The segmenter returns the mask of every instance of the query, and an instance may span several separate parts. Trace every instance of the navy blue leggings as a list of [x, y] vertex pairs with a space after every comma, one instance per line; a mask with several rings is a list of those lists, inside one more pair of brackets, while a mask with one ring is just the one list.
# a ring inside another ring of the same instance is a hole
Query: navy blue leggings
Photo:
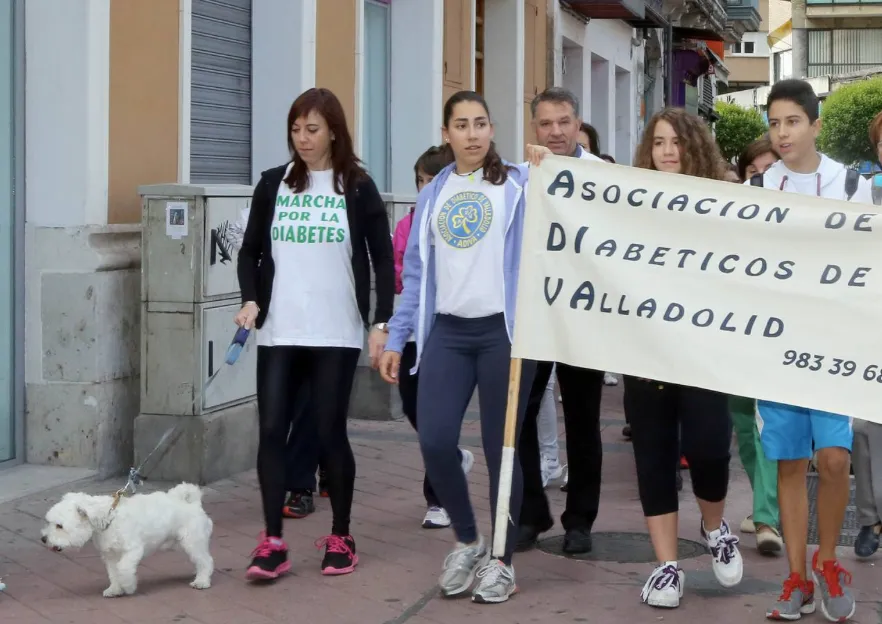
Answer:
[[[418, 434], [428, 476], [441, 503], [450, 516], [458, 542], [473, 543], [478, 535], [474, 513], [469, 497], [467, 480], [462, 470], [458, 447], [463, 418], [476, 387], [478, 388], [482, 439], [490, 480], [491, 514], [495, 518], [508, 390], [511, 350], [503, 314], [471, 319], [438, 314], [422, 354], [417, 402]], [[519, 458], [515, 455], [506, 550], [503, 560], [509, 564], [517, 539], [517, 527], [510, 520], [519, 518], [523, 492], [523, 480]], [[519, 401], [517, 435], [519, 436], [536, 363], [524, 360]]]

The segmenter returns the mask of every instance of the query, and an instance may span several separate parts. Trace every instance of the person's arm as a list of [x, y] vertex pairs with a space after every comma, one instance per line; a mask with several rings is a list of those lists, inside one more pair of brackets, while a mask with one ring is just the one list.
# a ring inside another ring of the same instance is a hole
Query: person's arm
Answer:
[[387, 322], [392, 315], [395, 292], [395, 272], [392, 245], [392, 239], [385, 205], [373, 180], [368, 177], [360, 183], [359, 196], [360, 208], [364, 216], [364, 234], [374, 272], [376, 301], [374, 311], [373, 324]]
[[415, 320], [418, 313], [421, 295], [423, 267], [419, 247], [421, 232], [422, 215], [424, 210], [430, 210], [429, 201], [434, 189], [434, 181], [419, 193], [415, 210], [412, 217], [412, 221], [403, 260], [403, 266], [401, 275], [403, 287], [395, 313], [389, 322], [389, 335], [385, 350], [401, 353], [407, 341], [416, 328]]
[[237, 271], [242, 303], [251, 302], [256, 302], [258, 298], [257, 287], [258, 266], [263, 254], [265, 217], [268, 209], [268, 192], [266, 179], [263, 175], [254, 190], [247, 224], [238, 256]]

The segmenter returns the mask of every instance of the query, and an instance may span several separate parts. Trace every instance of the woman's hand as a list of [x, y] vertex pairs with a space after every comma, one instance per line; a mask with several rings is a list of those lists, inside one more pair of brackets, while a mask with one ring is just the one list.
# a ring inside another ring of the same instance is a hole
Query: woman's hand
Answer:
[[528, 144], [526, 148], [527, 159], [532, 166], [539, 166], [544, 157], [553, 154], [549, 148], [543, 146]]
[[240, 327], [248, 330], [252, 329], [259, 312], [259, 308], [255, 302], [250, 301], [245, 303], [237, 314], [235, 315], [234, 320], [235, 324]]
[[401, 358], [401, 354], [393, 351], [384, 351], [380, 357], [379, 362], [379, 371], [383, 380], [391, 384], [397, 384]]
[[369, 333], [368, 342], [370, 362], [373, 369], [378, 369], [380, 363], [380, 359], [384, 351], [388, 338], [387, 330], [374, 326]]

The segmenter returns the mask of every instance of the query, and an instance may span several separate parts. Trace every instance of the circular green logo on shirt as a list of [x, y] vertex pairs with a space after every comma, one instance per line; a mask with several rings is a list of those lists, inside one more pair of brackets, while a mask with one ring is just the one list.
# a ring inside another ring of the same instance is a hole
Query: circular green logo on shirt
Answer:
[[454, 195], [443, 204], [438, 214], [437, 221], [438, 229], [441, 237], [449, 246], [461, 249], [470, 248], [479, 242], [488, 232], [493, 220], [493, 211], [492, 204], [484, 193], [471, 191], [464, 191]]

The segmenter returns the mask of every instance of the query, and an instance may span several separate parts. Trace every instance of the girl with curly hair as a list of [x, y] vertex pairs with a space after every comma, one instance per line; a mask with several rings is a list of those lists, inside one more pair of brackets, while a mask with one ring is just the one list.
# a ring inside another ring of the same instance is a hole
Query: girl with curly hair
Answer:
[[[643, 588], [641, 599], [650, 606], [672, 608], [679, 606], [685, 575], [677, 562], [678, 540], [678, 514], [677, 471], [681, 450], [688, 462], [694, 492], [701, 514], [701, 533], [713, 557], [713, 571], [721, 586], [731, 587], [741, 582], [743, 563], [737, 547], [738, 538], [732, 534], [723, 516], [729, 478], [730, 444], [732, 432], [727, 395], [703, 389], [625, 376], [624, 407], [631, 429], [637, 471], [639, 495], [658, 564]], [[725, 180], [726, 165], [708, 128], [699, 118], [683, 110], [668, 108], [655, 115], [649, 122], [636, 154], [635, 165], [640, 168], [718, 180]]]

